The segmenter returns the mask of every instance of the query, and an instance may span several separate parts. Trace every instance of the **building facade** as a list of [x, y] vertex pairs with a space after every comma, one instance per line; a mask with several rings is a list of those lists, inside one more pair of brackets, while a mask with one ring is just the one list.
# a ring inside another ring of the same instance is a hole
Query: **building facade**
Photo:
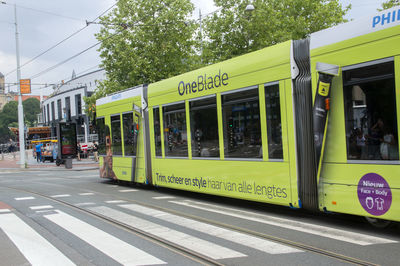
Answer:
[[88, 116], [85, 112], [85, 106], [84, 97], [89, 97], [92, 95], [99, 84], [105, 77], [105, 71], [100, 69], [72, 79], [66, 82], [57, 89], [55, 93], [42, 102], [41, 109], [42, 118], [40, 119], [43, 124], [51, 127], [51, 136], [53, 137], [57, 136], [57, 124], [60, 122], [67, 122], [76, 123], [78, 142], [87, 142], [96, 140], [95, 138], [96, 134], [91, 134], [91, 122]]

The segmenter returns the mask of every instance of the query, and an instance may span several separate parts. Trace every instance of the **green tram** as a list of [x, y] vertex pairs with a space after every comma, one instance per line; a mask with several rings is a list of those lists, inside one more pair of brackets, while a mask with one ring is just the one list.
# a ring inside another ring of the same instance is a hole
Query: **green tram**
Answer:
[[400, 221], [400, 163], [399, 159], [400, 75], [400, 9], [394, 8], [374, 15], [315, 33], [305, 40], [289, 41], [155, 83], [128, 89], [97, 100], [96, 105], [101, 177], [242, 199], [292, 207], [365, 216], [372, 222], [379, 224], [388, 221]]

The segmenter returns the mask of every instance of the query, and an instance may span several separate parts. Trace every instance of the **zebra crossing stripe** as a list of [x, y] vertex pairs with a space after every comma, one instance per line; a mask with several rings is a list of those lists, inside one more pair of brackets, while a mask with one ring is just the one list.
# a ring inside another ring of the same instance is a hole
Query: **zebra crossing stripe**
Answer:
[[172, 196], [157, 196], [155, 197], [152, 198], [158, 200], [167, 199], [173, 199], [176, 197]]
[[113, 204], [122, 203], [126, 203], [126, 201], [124, 200], [108, 200], [110, 201], [105, 201], [105, 203]]
[[243, 257], [247, 257], [247, 255], [213, 243], [175, 230], [151, 222], [107, 207], [102, 206], [100, 207], [96, 207], [88, 208], [92, 211], [119, 221], [133, 227], [154, 235], [160, 238], [194, 251], [214, 259], [222, 259]]
[[101, 230], [87, 223], [56, 209], [54, 214], [44, 215], [44, 217], [68, 231], [99, 250], [113, 259], [123, 265], [144, 265], [165, 264], [165, 262], [133, 246]]
[[129, 192], [135, 192], [139, 190], [136, 189], [126, 189], [122, 190], [120, 190], [118, 191], [124, 193]]
[[58, 194], [60, 195], [56, 195], [50, 196], [53, 198], [58, 198], [69, 197], [72, 195], [68, 194]]
[[56, 248], [13, 213], [9, 213], [7, 214], [1, 214], [0, 227], [6, 234], [25, 257], [32, 265], [76, 265]]
[[34, 206], [30, 207], [30, 209], [35, 210], [51, 209], [54, 207], [50, 205], [43, 205], [41, 206]]
[[173, 201], [169, 201], [169, 202], [207, 211], [257, 222], [271, 225], [306, 233], [320, 236], [351, 243], [365, 246], [366, 245], [391, 243], [398, 243], [396, 241], [385, 238], [376, 237], [367, 235], [324, 226], [287, 219], [266, 215], [257, 214], [246, 211], [223, 207], [220, 207], [205, 203], [187, 200], [183, 202]]
[[137, 212], [155, 217], [162, 220], [176, 224], [191, 229], [220, 238], [239, 244], [265, 252], [271, 254], [283, 254], [288, 253], [303, 252], [297, 249], [259, 238], [245, 234], [222, 228], [182, 217], [153, 209], [145, 207], [135, 204], [129, 204], [127, 205], [118, 205], [118, 206]]
[[18, 201], [25, 200], [31, 200], [36, 198], [34, 197], [18, 197], [20, 198], [16, 198], [14, 199]]

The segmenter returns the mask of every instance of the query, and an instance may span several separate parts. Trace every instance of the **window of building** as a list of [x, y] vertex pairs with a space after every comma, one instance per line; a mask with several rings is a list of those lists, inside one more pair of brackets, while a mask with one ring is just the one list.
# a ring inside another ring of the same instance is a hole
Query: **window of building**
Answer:
[[47, 106], [43, 105], [43, 121], [46, 125], [46, 107]]
[[266, 111], [267, 125], [268, 147], [269, 159], [283, 159], [282, 139], [281, 122], [280, 100], [279, 87], [279, 83], [275, 84], [265, 84], [265, 99]]
[[375, 64], [355, 66], [348, 69], [343, 67], [343, 81], [345, 112], [347, 150], [347, 158], [350, 160], [399, 160], [397, 121], [395, 84], [394, 73], [394, 62], [390, 59], [385, 59], [375, 63]]
[[51, 102], [51, 107], [52, 121], [55, 121], [55, 106], [54, 102], [55, 101]]
[[66, 117], [66, 120], [69, 121], [71, 120], [71, 112], [70, 97], [66, 97], [65, 100]]
[[111, 116], [111, 126], [112, 140], [111, 144], [112, 150], [112, 154], [115, 155], [122, 155], [122, 147], [121, 130], [121, 126], [120, 115], [118, 114], [119, 115]]
[[128, 113], [123, 114], [123, 125], [124, 145], [124, 155], [127, 156], [136, 156], [136, 141], [137, 139], [136, 134], [137, 136], [136, 127], [136, 123], [134, 123], [133, 114], [132, 112]]
[[47, 106], [47, 120], [49, 124], [51, 120], [50, 119], [50, 108], [48, 103]]
[[186, 122], [185, 103], [179, 103], [177, 104], [163, 106], [164, 139], [165, 156], [182, 157], [188, 157], [187, 131], [186, 128]]
[[190, 120], [192, 151], [192, 157], [220, 157], [219, 149], [218, 126], [216, 98], [216, 96], [211, 97], [203, 98], [204, 99], [194, 100], [190, 101]]
[[75, 99], [76, 111], [76, 115], [81, 115], [82, 113], [82, 107], [81, 94], [77, 94], [76, 96], [75, 94]]
[[107, 144], [110, 148], [111, 147], [110, 136], [110, 132], [109, 127], [105, 125], [105, 121], [104, 117], [100, 118], [97, 118], [96, 123], [96, 127], [98, 134], [98, 153], [101, 155], [106, 155], [106, 150]]
[[162, 156], [161, 136], [161, 132], [160, 115], [159, 107], [154, 107], [153, 110], [154, 128], [154, 139], [156, 156]]
[[225, 158], [262, 158], [262, 152], [261, 131], [260, 122], [259, 99], [257, 86], [252, 88], [239, 90], [223, 94], [222, 99], [223, 124], [224, 140]]
[[63, 116], [62, 118], [62, 110], [61, 99], [59, 99], [58, 98], [57, 103], [58, 119], [61, 120], [62, 120]]

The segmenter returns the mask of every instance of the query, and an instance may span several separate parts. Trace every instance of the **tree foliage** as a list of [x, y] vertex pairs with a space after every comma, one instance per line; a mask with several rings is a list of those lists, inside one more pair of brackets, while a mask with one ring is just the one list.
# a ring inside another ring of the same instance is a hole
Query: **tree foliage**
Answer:
[[29, 127], [30, 127], [34, 126], [37, 120], [37, 114], [41, 113], [40, 112], [40, 102], [38, 99], [34, 98], [29, 98], [24, 101], [23, 102], [23, 108], [24, 112], [25, 124]]
[[[6, 142], [12, 137], [14, 137], [12, 132], [9, 129], [9, 127], [18, 127], [18, 101], [11, 101], [5, 104], [0, 114], [0, 142]], [[23, 100], [24, 118], [24, 123], [29, 127], [34, 126], [37, 119], [37, 116], [40, 112], [40, 101], [35, 98], [30, 98], [24, 101]]]
[[[114, 10], [108, 15], [102, 18], [101, 22], [104, 26], [96, 36], [102, 43], [100, 49], [102, 61], [102, 66], [106, 69], [107, 76], [93, 96], [85, 99], [86, 105], [86, 112], [91, 116], [95, 111], [95, 100], [108, 94], [140, 84], [153, 82], [186, 72], [202, 65], [213, 63], [240, 55], [291, 39], [301, 39], [313, 32], [344, 22], [344, 16], [351, 6], [342, 7], [337, 0], [214, 0], [215, 4], [220, 10], [212, 15], [206, 16], [203, 21], [204, 31], [199, 32], [198, 21], [189, 22], [194, 8], [190, 0], [120, 0]], [[250, 14], [246, 14], [245, 9], [250, 2], [255, 6], [255, 10]], [[199, 50], [203, 51], [200, 56]], [[202, 46], [200, 50], [200, 39]]]
[[395, 6], [400, 6], [400, 1], [398, 0], [389, 0], [383, 3], [382, 4], [382, 9], [378, 9], [379, 11], [383, 11], [384, 10], [389, 9]]
[[[213, 63], [263, 48], [278, 43], [288, 40], [305, 38], [309, 34], [329, 27], [344, 22], [344, 16], [350, 7], [343, 8], [338, 0], [256, 0], [252, 1], [246, 0], [215, 0], [215, 5], [220, 8], [220, 11], [205, 19], [205, 34], [209, 40], [204, 49], [204, 56], [207, 62]], [[246, 6], [251, 2], [255, 8], [252, 12], [245, 12]]]
[[194, 54], [194, 42], [192, 37], [194, 33], [196, 25], [187, 23], [194, 8], [193, 4], [188, 0], [120, 0], [111, 14], [102, 18], [101, 22], [104, 26], [96, 36], [102, 43], [100, 49], [104, 67], [107, 73], [107, 79], [103, 85], [106, 91], [110, 92], [145, 83], [154, 82], [181, 73], [191, 67], [191, 58]]
[[104, 26], [96, 36], [98, 40], [102, 41], [100, 49], [102, 61], [102, 65], [107, 73], [107, 78], [101, 83], [99, 88], [92, 97], [85, 99], [88, 113], [93, 113], [94, 109], [89, 110], [95, 103], [95, 99], [102, 97], [107, 94], [141, 84], [153, 82], [179, 74], [192, 68], [195, 55], [196, 43], [193, 37], [197, 26], [193, 23], [188, 23], [194, 7], [190, 0], [119, 0], [115, 9], [109, 15], [102, 17], [101, 22]]

